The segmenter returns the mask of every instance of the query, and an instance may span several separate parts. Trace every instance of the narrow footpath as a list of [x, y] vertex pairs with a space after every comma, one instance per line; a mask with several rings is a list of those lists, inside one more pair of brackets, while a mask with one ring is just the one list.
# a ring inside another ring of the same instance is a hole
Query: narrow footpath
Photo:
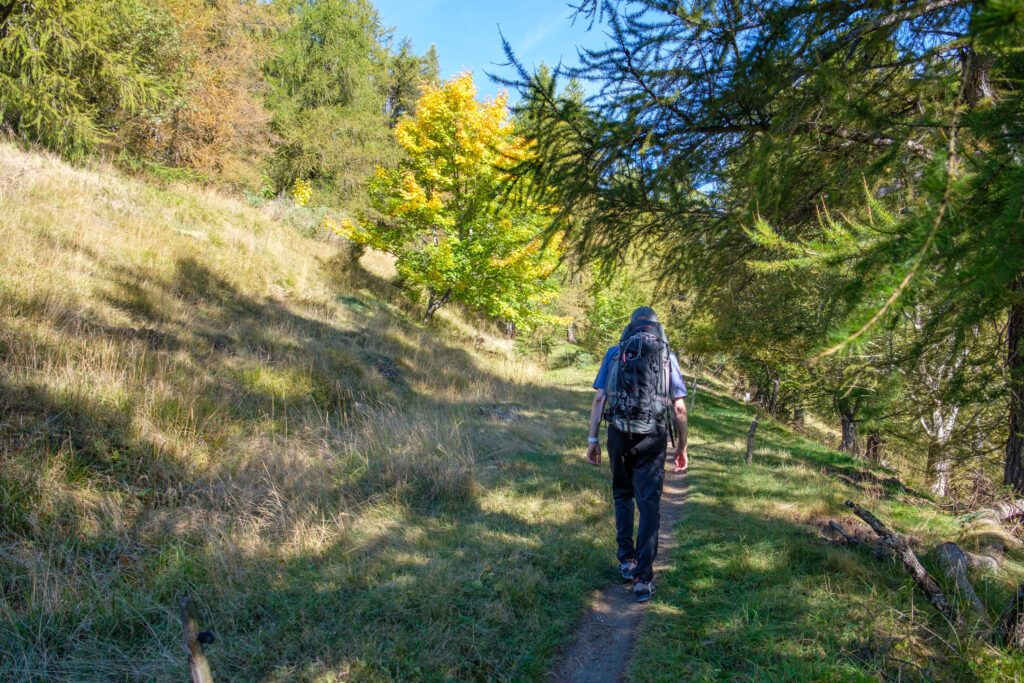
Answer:
[[[645, 604], [636, 603], [629, 582], [615, 581], [594, 592], [589, 611], [585, 614], [576, 630], [576, 640], [559, 658], [549, 675], [551, 681], [577, 683], [617, 683], [624, 680], [632, 654], [636, 633], [644, 614]], [[682, 519], [687, 485], [686, 473], [676, 474], [672, 472], [674, 464], [670, 456], [666, 461], [666, 475], [662, 498], [658, 556], [654, 566], [656, 583], [675, 546], [673, 531], [677, 523]], [[656, 591], [652, 602], [659, 600]]]

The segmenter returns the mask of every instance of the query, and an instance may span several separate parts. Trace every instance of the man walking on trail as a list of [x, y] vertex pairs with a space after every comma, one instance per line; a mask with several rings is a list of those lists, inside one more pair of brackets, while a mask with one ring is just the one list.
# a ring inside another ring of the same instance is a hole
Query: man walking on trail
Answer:
[[[636, 308], [618, 344], [607, 350], [593, 386], [597, 390], [591, 410], [587, 460], [594, 466], [600, 465], [601, 455], [598, 433], [602, 416], [609, 420], [607, 445], [612, 474], [612, 484], [617, 535], [619, 569], [624, 579], [632, 579], [634, 593], [639, 603], [649, 600], [654, 592], [653, 563], [657, 553], [661, 498], [665, 473], [668, 427], [675, 426], [676, 440], [674, 456], [676, 473], [685, 470], [688, 464], [687, 447], [688, 422], [685, 400], [687, 393], [676, 355], [669, 350], [664, 332], [652, 307]], [[633, 536], [634, 502], [640, 515], [635, 543]], [[666, 425], [666, 412], [671, 424]]]

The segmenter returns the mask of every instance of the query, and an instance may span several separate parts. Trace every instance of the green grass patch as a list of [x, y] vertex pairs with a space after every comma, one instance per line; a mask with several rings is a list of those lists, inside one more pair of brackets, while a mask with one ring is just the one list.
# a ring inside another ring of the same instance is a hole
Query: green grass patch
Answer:
[[[691, 419], [691, 465], [685, 517], [675, 530], [680, 542], [661, 580], [639, 637], [630, 674], [637, 680], [859, 681], [890, 680], [1008, 680], [1024, 671], [1024, 655], [1011, 655], [949, 627], [914, 589], [902, 566], [891, 560], [878, 561], [865, 551], [826, 543], [819, 525], [833, 518], [850, 526], [857, 521], [843, 504], [846, 499], [857, 500], [897, 531], [915, 538], [919, 556], [932, 574], [938, 574], [929, 549], [943, 541], [956, 540], [961, 531], [954, 518], [923, 499], [889, 487], [844, 480], [836, 475], [864, 469], [863, 463], [800, 438], [779, 425], [762, 422], [758, 429], [753, 466], [744, 465], [746, 434], [751, 416], [742, 404], [704, 392]], [[993, 616], [1004, 606], [1014, 586], [1023, 578], [1011, 561], [1005, 573], [974, 579]], [[1000, 587], [991, 591], [990, 580]]]

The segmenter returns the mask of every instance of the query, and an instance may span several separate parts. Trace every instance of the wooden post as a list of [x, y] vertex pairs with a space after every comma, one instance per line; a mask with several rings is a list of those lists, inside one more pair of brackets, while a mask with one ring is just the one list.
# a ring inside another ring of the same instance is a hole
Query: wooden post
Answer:
[[758, 418], [756, 413], [750, 426], [747, 440], [746, 455], [746, 463], [748, 466], [752, 464], [755, 433], [758, 425]]
[[703, 370], [704, 361], [701, 357], [697, 371], [694, 376], [694, 379], [690, 396], [690, 401], [688, 410], [692, 412], [694, 406], [698, 383], [701, 374]]
[[208, 662], [199, 639], [199, 630], [196, 612], [190, 596], [185, 594], [179, 601], [180, 616], [182, 627], [183, 642], [188, 655], [189, 666], [193, 683], [214, 683]]

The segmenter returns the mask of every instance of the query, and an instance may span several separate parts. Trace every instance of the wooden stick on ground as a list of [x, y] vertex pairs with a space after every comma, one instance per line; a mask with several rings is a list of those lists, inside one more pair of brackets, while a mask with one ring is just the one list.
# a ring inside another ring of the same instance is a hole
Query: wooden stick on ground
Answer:
[[832, 529], [841, 535], [847, 544], [852, 545], [862, 546], [866, 548], [878, 559], [883, 559], [888, 556], [888, 552], [882, 547], [877, 544], [871, 543], [866, 543], [849, 533], [838, 523], [833, 520], [829, 522], [828, 527]]
[[186, 595], [179, 600], [180, 617], [182, 625], [183, 640], [188, 656], [190, 670], [193, 683], [213, 683], [211, 671], [201, 643], [198, 641], [199, 630], [195, 608], [189, 595]]
[[967, 575], [968, 559], [964, 551], [955, 544], [947, 542], [936, 547], [936, 554], [946, 576], [954, 579], [958, 591], [972, 609], [980, 614], [985, 615], [985, 607], [977, 595]]
[[924, 593], [930, 603], [946, 617], [950, 622], [957, 626], [962, 625], [963, 621], [958, 609], [950, 603], [939, 587], [920, 563], [905, 538], [891, 531], [869, 511], [850, 501], [846, 501], [846, 505], [852, 509], [854, 513], [868, 524], [879, 537], [884, 545], [892, 550], [902, 562], [905, 568]]
[[859, 545], [863, 543], [854, 536], [850, 534], [839, 524], [833, 520], [829, 522], [828, 526], [837, 532], [844, 538], [846, 542], [852, 545]]

